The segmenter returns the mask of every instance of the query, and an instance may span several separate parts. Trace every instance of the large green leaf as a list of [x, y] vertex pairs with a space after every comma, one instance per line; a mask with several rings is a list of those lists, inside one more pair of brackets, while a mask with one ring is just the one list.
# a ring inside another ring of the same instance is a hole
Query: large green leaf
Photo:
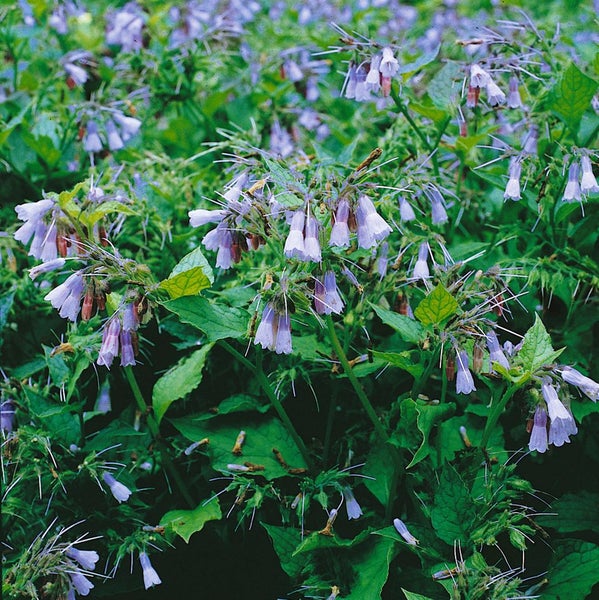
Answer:
[[159, 287], [166, 290], [172, 299], [176, 299], [185, 296], [192, 296], [197, 294], [202, 290], [211, 286], [214, 280], [213, 272], [208, 262], [199, 247], [185, 256], [174, 268], [168, 278], [159, 283]]
[[390, 452], [393, 451], [387, 444], [382, 443], [372, 447], [368, 455], [363, 471], [367, 477], [363, 482], [366, 487], [379, 501], [383, 506], [387, 506], [392, 491], [391, 487], [394, 475], [394, 468], [393, 461], [389, 460]]
[[294, 553], [301, 540], [301, 532], [297, 529], [290, 527], [281, 527], [262, 523], [272, 541], [274, 549], [279, 559], [282, 568], [290, 577], [295, 578], [299, 577], [304, 567], [310, 559], [309, 554], [303, 554], [295, 555]]
[[432, 524], [441, 540], [452, 546], [456, 540], [466, 543], [469, 537], [469, 530], [475, 517], [475, 513], [470, 493], [465, 483], [455, 469], [450, 465], [446, 465], [441, 474], [434, 498], [434, 503], [431, 513]]
[[358, 555], [352, 557], [352, 565], [356, 574], [356, 578], [353, 583], [349, 594], [342, 597], [348, 600], [379, 599], [388, 577], [390, 564], [396, 554], [396, 545], [392, 540], [381, 537], [372, 536], [361, 548]]
[[[282, 423], [276, 418], [231, 415], [228, 419], [215, 419], [208, 421], [193, 420], [188, 417], [171, 420], [172, 424], [189, 440], [195, 442], [207, 437], [211, 440], [206, 447], [213, 469], [229, 473], [228, 464], [242, 464], [246, 462], [264, 466], [264, 471], [258, 472], [269, 480], [288, 475], [287, 471], [276, 459], [272, 449], [278, 449], [288, 466], [294, 468], [307, 468], [302, 455]], [[246, 435], [241, 456], [233, 455], [232, 450], [240, 430], [244, 430]]]
[[558, 515], [542, 515], [536, 518], [537, 523], [544, 527], [550, 527], [562, 533], [566, 533], [589, 530], [599, 533], [599, 494], [585, 491], [574, 493], [566, 494], [553, 503], [550, 510]]
[[206, 522], [221, 519], [222, 515], [219, 503], [218, 498], [214, 497], [207, 502], [203, 502], [199, 506], [192, 510], [173, 510], [166, 513], [160, 521], [160, 525], [172, 530], [188, 543], [190, 538], [193, 534], [202, 530]]
[[38, 425], [48, 431], [55, 442], [61, 442], [67, 446], [71, 444], [76, 444], [80, 442], [81, 436], [81, 427], [79, 419], [73, 412], [74, 407], [68, 404], [51, 402], [40, 395], [25, 387], [25, 391], [29, 404], [29, 412]]
[[294, 555], [298, 554], [326, 548], [334, 548], [341, 549], [354, 547], [364, 541], [364, 539], [370, 535], [368, 532], [364, 531], [354, 538], [350, 539], [341, 538], [335, 534], [331, 535], [326, 535], [318, 532], [314, 532], [307, 536], [305, 538], [294, 551]]
[[387, 325], [394, 329], [406, 341], [414, 343], [418, 343], [422, 341], [426, 338], [426, 332], [420, 323], [404, 315], [402, 315], [375, 305], [371, 304], [372, 307], [381, 320]]
[[408, 591], [403, 588], [401, 588], [406, 598], [406, 600], [432, 600], [430, 597], [421, 595], [421, 594], [416, 593]]
[[446, 109], [453, 105], [457, 104], [461, 91], [462, 83], [464, 75], [463, 68], [455, 62], [448, 62], [443, 67], [433, 78], [427, 88], [428, 94], [435, 106], [442, 109]]
[[414, 312], [414, 316], [424, 325], [439, 325], [444, 321], [455, 314], [459, 306], [455, 298], [444, 288], [442, 284], [439, 284], [422, 300]]
[[517, 356], [518, 361], [528, 373], [532, 374], [541, 367], [554, 361], [561, 354], [562, 350], [555, 351], [552, 346], [551, 339], [538, 315], [535, 315], [535, 322], [525, 335], [522, 347]]
[[228, 414], [242, 412], [255, 412], [264, 413], [269, 410], [271, 404], [263, 404], [255, 397], [248, 394], [235, 394], [222, 401], [215, 410], [195, 415], [188, 417], [196, 421], [201, 421], [213, 419]]
[[432, 404], [419, 401], [416, 405], [417, 417], [417, 426], [422, 435], [422, 443], [413, 457], [407, 468], [411, 468], [428, 456], [431, 448], [428, 439], [433, 427], [440, 421], [452, 416], [455, 411], [455, 404], [451, 403], [441, 404]]
[[582, 116], [589, 106], [592, 99], [598, 87], [598, 83], [583, 73], [574, 63], [570, 64], [559, 80], [549, 92], [548, 104], [549, 108], [569, 126], [573, 132], [576, 132]]
[[202, 379], [202, 372], [207, 356], [213, 345], [210, 342], [194, 352], [189, 356], [181, 360], [159, 379], [154, 386], [152, 396], [152, 403], [156, 419], [159, 423], [170, 406], [174, 401], [182, 398], [196, 388], [200, 383]]
[[573, 539], [560, 541], [554, 548], [554, 559], [547, 575], [549, 582], [548, 586], [543, 589], [542, 598], [548, 600], [582, 599], [588, 597], [594, 585], [599, 582], [599, 546], [589, 542]]
[[180, 320], [197, 328], [205, 333], [209, 341], [215, 341], [228, 338], [238, 339], [245, 336], [250, 317], [246, 310], [214, 304], [205, 298], [198, 296], [185, 296], [163, 303], [166, 308], [179, 316]]

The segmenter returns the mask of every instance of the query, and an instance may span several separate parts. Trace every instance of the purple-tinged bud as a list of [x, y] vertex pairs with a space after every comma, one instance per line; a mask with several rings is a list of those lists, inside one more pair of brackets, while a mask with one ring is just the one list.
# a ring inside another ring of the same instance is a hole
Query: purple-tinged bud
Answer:
[[284, 254], [289, 258], [296, 257], [302, 260], [304, 257], [304, 250], [305, 250], [303, 233], [305, 218], [305, 213], [301, 210], [297, 210], [293, 214], [291, 222], [290, 231], [286, 240], [284, 248]]
[[457, 364], [456, 387], [456, 393], [469, 394], [473, 391], [476, 391], [472, 375], [469, 369], [469, 362], [467, 353], [464, 351], [459, 351], [457, 354]]
[[407, 527], [403, 521], [397, 518], [393, 522], [394, 527], [404, 540], [410, 545], [416, 546], [420, 542], [408, 531]]
[[520, 108], [523, 106], [519, 90], [519, 84], [517, 76], [512, 76], [509, 81], [509, 89], [507, 99], [507, 106], [512, 109]]
[[595, 193], [599, 192], [599, 186], [593, 173], [591, 159], [586, 155], [581, 156], [581, 166], [582, 170], [581, 185], [580, 185], [582, 193], [587, 195], [591, 193]]
[[116, 500], [120, 503], [128, 500], [132, 492], [129, 488], [115, 479], [110, 473], [104, 472], [102, 475], [103, 480], [109, 487], [111, 492]]
[[563, 366], [556, 369], [556, 372], [560, 374], [563, 380], [569, 384], [574, 386], [590, 398], [593, 402], [597, 402], [599, 399], [599, 383], [583, 375], [575, 369], [569, 366]]
[[153, 567], [148, 556], [145, 552], [139, 552], [139, 558], [142, 569], [145, 589], [161, 584], [161, 580], [156, 571]]
[[349, 202], [345, 199], [341, 199], [338, 205], [335, 215], [335, 221], [331, 230], [331, 234], [329, 242], [329, 246], [346, 247], [350, 245], [350, 233], [348, 225], [348, 221], [350, 212], [350, 207]]
[[570, 165], [568, 173], [568, 180], [564, 191], [563, 200], [567, 202], [581, 201], [582, 198], [581, 193], [581, 188], [578, 180], [579, 168], [579, 164], [573, 161]]
[[538, 405], [535, 410], [533, 424], [529, 444], [530, 451], [535, 450], [543, 454], [548, 448], [547, 419], [547, 412], [544, 407]]
[[509, 167], [508, 173], [509, 177], [504, 194], [504, 200], [509, 199], [516, 201], [521, 199], [520, 181], [521, 171], [521, 163], [518, 157], [512, 157]]

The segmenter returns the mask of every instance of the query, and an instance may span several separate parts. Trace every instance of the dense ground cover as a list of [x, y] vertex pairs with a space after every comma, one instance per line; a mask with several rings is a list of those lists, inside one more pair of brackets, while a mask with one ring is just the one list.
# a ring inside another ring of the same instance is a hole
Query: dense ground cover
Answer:
[[596, 379], [597, 265], [599, 67], [597, 6], [582, 2], [519, 3], [358, 0], [347, 2], [64, 2], [24, 1], [0, 7], [0, 319], [3, 597], [39, 599], [203, 595], [218, 598], [482, 599], [591, 597], [599, 581], [598, 385]]

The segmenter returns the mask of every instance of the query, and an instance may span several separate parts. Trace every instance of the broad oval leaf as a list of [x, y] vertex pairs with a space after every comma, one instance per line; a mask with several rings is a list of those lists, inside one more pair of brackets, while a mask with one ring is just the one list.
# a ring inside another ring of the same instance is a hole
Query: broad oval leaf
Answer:
[[174, 268], [168, 278], [159, 283], [159, 287], [167, 291], [172, 299], [176, 299], [185, 296], [191, 296], [196, 295], [202, 290], [211, 286], [214, 280], [213, 272], [208, 262], [199, 248], [197, 248], [185, 256]]
[[222, 515], [219, 503], [218, 498], [214, 497], [207, 502], [203, 502], [196, 508], [192, 510], [173, 510], [166, 513], [160, 521], [160, 525], [164, 526], [171, 529], [177, 534], [187, 543], [193, 534], [202, 530], [205, 524], [209, 521], [222, 519]]
[[439, 325], [447, 319], [455, 314], [459, 307], [457, 300], [446, 290], [442, 284], [439, 284], [422, 300], [414, 312], [414, 316], [424, 325]]
[[379, 317], [381, 321], [395, 330], [406, 341], [414, 343], [418, 343], [422, 341], [426, 338], [426, 332], [420, 323], [408, 317], [383, 308], [375, 305], [371, 304], [372, 308]]

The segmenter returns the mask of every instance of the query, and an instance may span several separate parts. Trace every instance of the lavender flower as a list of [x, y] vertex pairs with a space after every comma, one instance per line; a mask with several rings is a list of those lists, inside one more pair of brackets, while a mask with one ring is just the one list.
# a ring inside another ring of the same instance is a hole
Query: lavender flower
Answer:
[[123, 329], [120, 334], [121, 358], [120, 365], [124, 367], [127, 366], [135, 366], [136, 362], [135, 355], [135, 351], [133, 345], [132, 338], [135, 334], [128, 330]]
[[519, 108], [523, 107], [521, 97], [519, 91], [518, 79], [516, 76], [512, 76], [509, 81], [509, 89], [507, 99], [507, 106], [512, 109]]
[[98, 129], [97, 125], [94, 121], [90, 120], [87, 124], [86, 128], [86, 132], [85, 136], [83, 140], [83, 146], [85, 151], [93, 153], [95, 152], [99, 152], [102, 150], [103, 144], [101, 139], [98, 133]]
[[110, 119], [108, 119], [105, 124], [107, 138], [109, 150], [113, 152], [119, 150], [124, 147], [124, 143], [120, 135], [114, 122]]
[[325, 314], [331, 314], [329, 313], [339, 314], [343, 311], [344, 303], [339, 293], [336, 282], [336, 277], [334, 271], [326, 271], [324, 279], [324, 284], [325, 296], [324, 300], [325, 308]]
[[34, 267], [29, 270], [29, 275], [32, 280], [35, 280], [39, 275], [54, 271], [59, 269], [63, 267], [66, 262], [64, 258], [56, 258], [45, 262]]
[[305, 251], [303, 233], [305, 217], [303, 210], [296, 210], [293, 214], [289, 233], [284, 246], [284, 255], [290, 258], [295, 257], [300, 258], [300, 260], [304, 258], [304, 249]]
[[380, 251], [377, 261], [377, 271], [381, 281], [387, 273], [388, 263], [388, 256], [389, 246], [387, 242], [383, 242], [383, 244], [381, 244]]
[[457, 354], [457, 364], [456, 387], [456, 393], [469, 394], [473, 391], [476, 391], [472, 375], [469, 369], [469, 362], [467, 353], [464, 351], [459, 351]]
[[533, 124], [525, 135], [523, 140], [523, 144], [522, 153], [530, 155], [537, 155], [538, 151], [538, 126]]
[[568, 173], [568, 180], [564, 191], [563, 200], [566, 202], [581, 201], [581, 188], [578, 180], [579, 164], [573, 161], [570, 165]]
[[278, 315], [276, 336], [274, 349], [277, 354], [290, 354], [292, 351], [292, 344], [291, 333], [290, 318], [287, 312]]
[[399, 65], [397, 60], [394, 56], [393, 50], [389, 47], [384, 47], [382, 51], [382, 56], [379, 69], [382, 76], [390, 78], [396, 75], [399, 69]]
[[486, 91], [489, 103], [492, 107], [497, 106], [506, 102], [506, 95], [492, 79], [486, 84]]
[[429, 246], [427, 242], [424, 242], [420, 244], [418, 252], [418, 257], [416, 262], [414, 268], [412, 275], [412, 279], [420, 279], [425, 280], [430, 276], [427, 262], [429, 251]]
[[396, 518], [393, 522], [394, 527], [397, 531], [408, 544], [415, 546], [419, 544], [419, 541], [410, 533], [405, 524], [402, 520]]
[[348, 225], [348, 221], [350, 212], [350, 206], [348, 201], [344, 199], [341, 199], [336, 210], [334, 223], [330, 233], [329, 246], [346, 247], [350, 245], [350, 234]]
[[263, 312], [261, 321], [256, 331], [256, 334], [254, 340], [254, 344], [260, 344], [263, 349], [271, 349], [274, 347], [275, 337], [274, 326], [275, 312], [271, 303], [267, 303]]
[[508, 170], [509, 177], [504, 194], [504, 199], [509, 199], [516, 201], [521, 199], [520, 183], [521, 167], [521, 161], [516, 157], [512, 157], [509, 167], [509, 172]]
[[343, 495], [345, 499], [346, 508], [348, 517], [348, 520], [357, 519], [363, 514], [361, 508], [359, 504], [355, 498], [351, 489], [349, 486], [343, 488]]
[[593, 173], [591, 161], [587, 155], [583, 155], [581, 159], [582, 177], [580, 186], [582, 193], [587, 195], [591, 193], [595, 193], [599, 192], [599, 186]]
[[369, 88], [366, 83], [367, 75], [365, 69], [360, 65], [355, 72], [355, 85], [354, 94], [355, 100], [359, 102], [371, 100], [371, 93]]
[[97, 361], [97, 365], [103, 365], [110, 368], [114, 359], [119, 353], [119, 337], [121, 330], [121, 322], [118, 315], [115, 315], [104, 325], [103, 338]]
[[220, 223], [228, 212], [225, 210], [217, 210], [197, 209], [187, 212], [190, 220], [190, 226], [195, 228], [209, 223]]
[[559, 399], [555, 389], [549, 382], [544, 382], [541, 388], [542, 394], [547, 406], [550, 420], [549, 443], [559, 447], [565, 443], [569, 443], [569, 436], [577, 434], [577, 428], [572, 416]]
[[102, 475], [103, 480], [109, 487], [111, 492], [116, 500], [120, 503], [128, 500], [132, 492], [129, 488], [115, 479], [110, 473], [104, 472]]
[[575, 369], [569, 366], [564, 366], [557, 369], [556, 370], [565, 382], [576, 387], [582, 392], [590, 398], [594, 403], [599, 399], [599, 383], [583, 375]]
[[133, 117], [128, 117], [119, 111], [113, 113], [113, 117], [120, 129], [120, 134], [123, 141], [126, 142], [138, 133], [142, 123], [140, 120]]
[[317, 263], [321, 261], [321, 249], [318, 237], [318, 231], [319, 225], [317, 220], [312, 215], [308, 214], [305, 227], [304, 250], [303, 258]]
[[379, 91], [380, 87], [380, 80], [381, 74], [379, 70], [382, 58], [382, 57], [379, 53], [372, 58], [369, 71], [367, 75], [365, 83], [368, 90], [375, 93]]
[[127, 52], [139, 50], [142, 46], [142, 31], [144, 23], [140, 15], [139, 7], [134, 3], [129, 3], [123, 9], [109, 15], [106, 37], [106, 44], [121, 46], [123, 51]]
[[77, 271], [71, 275], [60, 285], [46, 295], [44, 299], [50, 302], [55, 309], [59, 310], [60, 316], [75, 322], [79, 313], [81, 301], [84, 289], [83, 275], [81, 271]]
[[47, 231], [47, 227], [44, 221], [45, 216], [55, 205], [54, 199], [46, 198], [36, 202], [23, 204], [15, 206], [18, 218], [25, 222], [14, 234], [14, 239], [26, 245], [34, 236], [34, 239], [29, 254], [39, 259], [41, 255], [42, 250]]
[[415, 220], [416, 216], [414, 211], [412, 207], [404, 197], [400, 195], [399, 199], [399, 203], [400, 217], [402, 222], [407, 222]]
[[448, 216], [444, 204], [443, 198], [436, 186], [429, 184], [427, 188], [423, 189], [425, 194], [431, 202], [432, 220], [432, 224], [442, 224], [448, 222]]
[[545, 408], [539, 405], [536, 408], [534, 415], [534, 420], [529, 443], [529, 448], [531, 451], [535, 450], [543, 454], [548, 448], [547, 419], [547, 412]]
[[375, 206], [368, 196], [362, 194], [358, 200], [358, 206], [356, 212], [358, 243], [361, 248], [371, 248], [384, 239], [391, 233], [392, 229], [386, 222], [377, 212]]
[[89, 571], [95, 570], [95, 565], [99, 559], [99, 555], [96, 551], [92, 551], [80, 550], [76, 548], [71, 546], [66, 549], [66, 555], [70, 558], [76, 561], [85, 569]]
[[8, 434], [13, 432], [15, 428], [15, 407], [13, 401], [9, 399], [10, 400], [3, 400], [0, 405], [0, 429], [3, 433]]
[[507, 370], [510, 368], [509, 363], [499, 343], [497, 336], [495, 332], [491, 330], [486, 335], [487, 344], [490, 356], [489, 357], [490, 362], [492, 367], [492, 363], [497, 363]]
[[95, 587], [93, 583], [82, 574], [78, 572], [69, 573], [72, 583], [78, 594], [82, 596], [87, 596], [91, 589]]
[[110, 389], [110, 385], [107, 379], [102, 385], [99, 391], [94, 407], [94, 411], [99, 412], [105, 414], [112, 410], [111, 402]]
[[149, 588], [162, 583], [161, 580], [156, 571], [153, 567], [148, 556], [145, 552], [141, 551], [139, 554], [139, 558], [143, 573], [144, 585], [146, 590]]
[[483, 69], [476, 63], [470, 66], [470, 85], [475, 88], [479, 88], [486, 87], [491, 80], [491, 77], [488, 72]]

